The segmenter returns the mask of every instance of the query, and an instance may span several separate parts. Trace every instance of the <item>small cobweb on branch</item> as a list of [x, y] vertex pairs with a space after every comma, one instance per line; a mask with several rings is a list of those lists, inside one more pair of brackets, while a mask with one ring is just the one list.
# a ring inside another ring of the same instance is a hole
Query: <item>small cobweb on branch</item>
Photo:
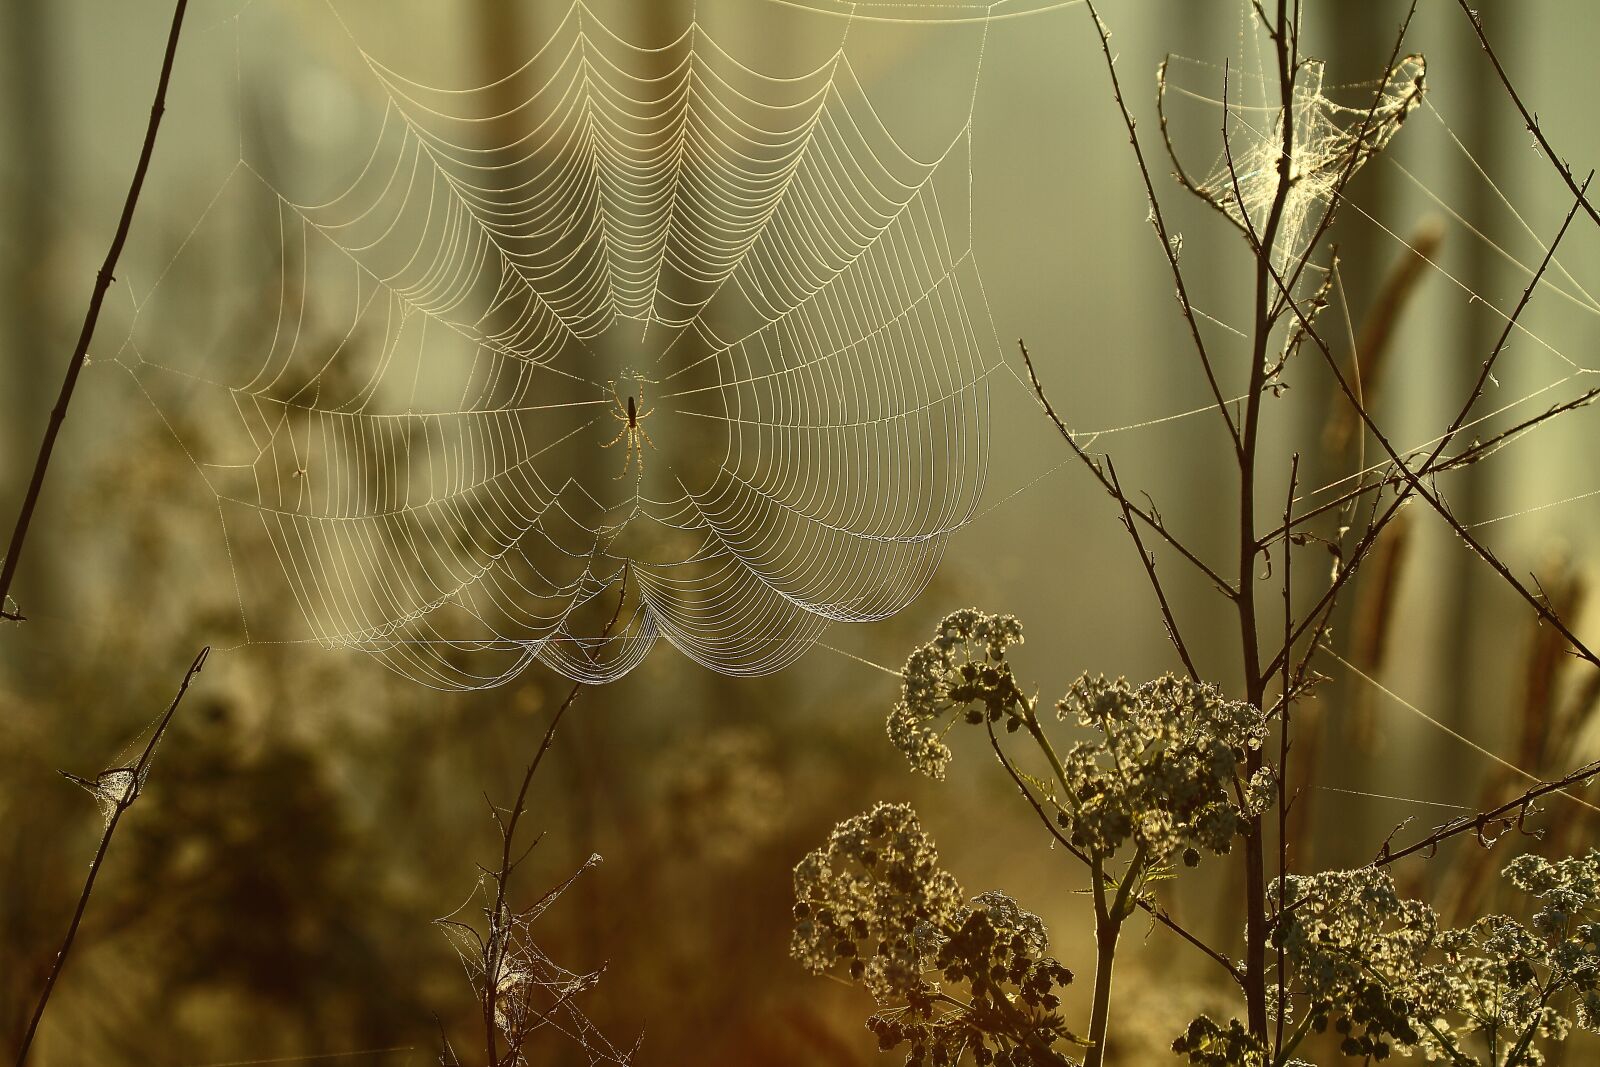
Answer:
[[1325, 92], [1324, 63], [1313, 60], [1300, 65], [1292, 92], [1293, 106], [1287, 116], [1282, 106], [1270, 108], [1274, 121], [1263, 129], [1259, 113], [1247, 108], [1229, 131], [1230, 144], [1237, 137], [1239, 143], [1215, 163], [1211, 174], [1199, 183], [1200, 194], [1223, 207], [1230, 218], [1261, 233], [1278, 190], [1284, 121], [1291, 122], [1296, 149], [1288, 163], [1289, 183], [1274, 259], [1281, 265], [1297, 263], [1313, 236], [1311, 222], [1326, 210], [1334, 190], [1370, 160], [1380, 154], [1422, 100], [1426, 65], [1422, 55], [1410, 55], [1401, 60], [1375, 95], [1369, 91], [1358, 105], [1339, 104]]
[[[512, 1058], [506, 1062], [529, 1063], [525, 1045], [547, 1030], [579, 1048], [589, 1064], [629, 1065], [636, 1049], [617, 1046], [590, 1021], [577, 1001], [601, 982], [602, 971], [573, 972], [549, 957], [533, 938], [532, 926], [583, 872], [601, 861], [595, 854], [579, 870], [544, 895], [529, 908], [517, 912], [498, 900], [492, 878], [481, 878], [472, 897], [453, 914], [436, 921], [459, 956], [470, 985], [487, 1008]], [[464, 917], [477, 913], [484, 929]]]

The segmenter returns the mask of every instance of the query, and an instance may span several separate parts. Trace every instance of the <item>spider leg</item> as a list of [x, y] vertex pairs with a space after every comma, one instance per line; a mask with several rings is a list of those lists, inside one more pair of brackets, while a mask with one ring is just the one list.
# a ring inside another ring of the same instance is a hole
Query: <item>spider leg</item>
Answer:
[[[656, 448], [653, 441], [645, 430], [640, 426], [636, 426], [635, 429], [638, 436], [642, 438], [644, 442], [648, 443], [652, 449]], [[642, 458], [643, 453], [642, 448], [639, 450]]]
[[[608, 442], [600, 446], [603, 448], [608, 448], [613, 446], [627, 436], [632, 426], [624, 425], [617, 435]], [[626, 419], [622, 420], [626, 423]]]
[[621, 480], [627, 473], [632, 462], [635, 445], [635, 441], [628, 429], [625, 429], [624, 433], [629, 433], [627, 445], [625, 451], [624, 466], [614, 480]]
[[[653, 406], [647, 410], [637, 414], [636, 421], [641, 421], [653, 413], [654, 409]], [[640, 405], [642, 408], [642, 400]]]
[[615, 409], [610, 413], [624, 421], [628, 421], [626, 413], [626, 405], [623, 399], [618, 392], [616, 387], [616, 383], [613, 381], [608, 383]]
[[612, 417], [624, 423], [628, 423], [629, 419], [625, 414], [618, 410], [611, 410], [610, 413]]

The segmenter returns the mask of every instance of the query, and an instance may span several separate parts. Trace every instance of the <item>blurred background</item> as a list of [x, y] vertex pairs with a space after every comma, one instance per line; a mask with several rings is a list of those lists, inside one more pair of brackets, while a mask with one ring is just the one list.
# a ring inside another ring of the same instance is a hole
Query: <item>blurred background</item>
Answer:
[[[847, 23], [843, 5], [740, 0], [611, 0], [594, 14], [630, 42], [664, 46], [696, 16], [731, 54], [779, 76], [813, 68], [841, 44], [886, 127], [914, 155], [933, 155], [972, 122], [971, 240], [998, 338], [988, 487], [977, 519], [951, 538], [939, 573], [912, 605], [885, 623], [835, 627], [795, 666], [767, 678], [722, 678], [663, 645], [623, 680], [583, 693], [535, 784], [528, 823], [545, 834], [520, 883], [530, 898], [602, 854], [539, 923], [542, 947], [571, 969], [607, 968], [583, 1009], [620, 1045], [643, 1035], [636, 1063], [853, 1064], [874, 1061], [861, 992], [805, 975], [788, 957], [791, 866], [836, 823], [881, 799], [911, 800], [969, 893], [1002, 887], [1049, 921], [1061, 959], [1087, 974], [1093, 951], [1078, 910], [1079, 873], [1048, 848], [1006, 779], [968, 738], [944, 784], [913, 778], [883, 735], [898, 666], [949, 609], [1014, 612], [1027, 628], [1020, 670], [1049, 696], [1085, 670], [1145, 679], [1177, 665], [1118, 516], [1019, 385], [1013, 338], [1026, 337], [1057, 410], [1094, 439], [1189, 541], [1221, 558], [1235, 485], [1214, 416], [1158, 421], [1205, 403], [1088, 16], [1078, 5], [990, 22], [908, 21], [889, 4]], [[357, 652], [275, 641], [301, 625], [292, 599], [251, 603], [251, 642], [243, 642], [236, 576], [276, 572], [278, 561], [229, 544], [188, 451], [227, 413], [195, 405], [177, 423], [108, 358], [94, 358], [80, 385], [15, 594], [29, 621], [0, 633], [0, 1029], [9, 1048], [48, 966], [100, 830], [92, 802], [57, 770], [93, 776], [158, 714], [201, 644], [218, 648], [163, 745], [149, 791], [117, 841], [34, 1062], [204, 1064], [340, 1054], [350, 1063], [430, 1063], [440, 1027], [470, 1050], [475, 1006], [457, 957], [431, 921], [456, 909], [499, 848], [484, 796], [505, 802], [568, 683], [538, 666], [498, 689], [441, 694]], [[425, 85], [485, 86], [515, 69], [555, 30], [568, 5], [472, 0], [458, 4], [200, 0], [192, 5], [150, 177], [92, 354], [110, 356], [129, 334], [130, 311], [159, 287], [170, 332], [279, 299], [280, 235], [257, 218], [196, 259], [186, 239], [240, 157], [311, 200], [331, 194], [363, 163], [383, 95], [356, 46]], [[1451, 2], [1426, 0], [1406, 44], [1427, 56], [1429, 97], [1384, 158], [1362, 171], [1336, 232], [1351, 336], [1360, 335], [1416, 246], [1432, 252], [1369, 384], [1397, 442], [1424, 443], [1453, 415], [1528, 273], [1568, 205]], [[0, 513], [10, 522], [139, 149], [170, 11], [154, 0], [112, 5], [15, 0], [4, 15], [0, 142]], [[1433, 517], [1417, 510], [1396, 530], [1334, 623], [1341, 653], [1403, 698], [1528, 770], [1551, 775], [1594, 756], [1593, 689], [1520, 603]], [[1502, 769], [1335, 666], [1308, 713], [1296, 854], [1302, 867], [1361, 863], [1402, 819], [1421, 827], [1515, 791]], [[1521, 574], [1533, 570], [1586, 636], [1600, 625], [1584, 604], [1596, 572], [1599, 414], [1585, 407], [1443, 484], [1455, 509]], [[1154, 71], [1169, 53], [1174, 140], [1204, 174], [1215, 158], [1223, 60], [1248, 50], [1234, 2], [1106, 0], [1128, 102], [1157, 156]], [[1581, 175], [1600, 150], [1586, 83], [1600, 12], [1579, 0], [1482, 0], [1478, 10], [1531, 107]], [[1581, 224], [1563, 246], [1562, 295], [1540, 296], [1482, 408], [1512, 407], [1484, 435], [1593, 385], [1600, 237]], [[1121, 1062], [1145, 1062], [1220, 992], [1156, 931], [1128, 952]], [[1326, 375], [1306, 361], [1270, 408], [1271, 486], [1302, 451], [1302, 485], [1321, 488], [1361, 466], [1359, 437], [1341, 426]], [[1383, 71], [1405, 3], [1308, 3], [1303, 45], [1352, 105]], [[1153, 168], [1220, 339], [1248, 314], [1245, 248], [1171, 182], [1161, 157]], [[1494, 860], [1466, 845], [1405, 876], [1456, 917], [1490, 899]], [[1202, 661], [1231, 686], [1222, 601], [1164, 561]], [[1192, 927], [1222, 939], [1237, 929], [1227, 871], [1215, 864], [1172, 903]], [[1594, 841], [1587, 812], [1542, 846], [1574, 850]], [[535, 1041], [540, 1062], [587, 1063], [573, 1046]], [[224, 260], [227, 292], [207, 281]]]

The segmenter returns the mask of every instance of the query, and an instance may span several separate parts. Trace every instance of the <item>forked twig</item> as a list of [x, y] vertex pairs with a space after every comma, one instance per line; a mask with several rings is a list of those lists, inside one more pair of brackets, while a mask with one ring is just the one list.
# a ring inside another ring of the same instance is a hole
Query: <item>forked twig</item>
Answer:
[[[1002, 766], [1053, 838], [1071, 855], [1086, 865], [1091, 865], [1090, 857], [1062, 833], [1033, 793], [1000, 744], [991, 720], [985, 723], [991, 746]], [[1225, 955], [1213, 948], [1169, 916], [1165, 910], [1136, 894], [1132, 899], [1136, 906], [1222, 967], [1237, 984], [1243, 986], [1244, 976], [1236, 964]]]
[[1078, 459], [1088, 468], [1108, 494], [1112, 496], [1127, 513], [1137, 518], [1158, 535], [1212, 582], [1224, 596], [1233, 599], [1237, 594], [1223, 577], [1169, 530], [1157, 514], [1140, 507], [1122, 494], [1100, 462], [1083, 447], [1055, 410], [1037, 375], [1026, 343], [1019, 338], [1018, 345], [1033, 389], [1046, 414]]

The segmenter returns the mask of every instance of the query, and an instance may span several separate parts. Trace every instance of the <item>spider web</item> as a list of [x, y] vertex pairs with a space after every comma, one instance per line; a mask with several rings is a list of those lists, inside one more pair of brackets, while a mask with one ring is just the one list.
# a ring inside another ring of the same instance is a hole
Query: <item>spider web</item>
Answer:
[[[371, 136], [339, 158], [365, 162], [334, 196], [289, 196], [281, 162], [242, 151], [226, 182], [136, 315], [117, 361], [149, 395], [217, 497], [249, 643], [280, 643], [286, 636], [252, 624], [256, 605], [291, 599], [312, 643], [369, 650], [400, 673], [446, 689], [495, 685], [539, 660], [585, 682], [620, 677], [663, 637], [697, 661], [730, 674], [776, 670], [804, 653], [831, 622], [881, 619], [913, 598], [936, 569], [949, 538], [1076, 463], [1064, 456], [977, 506], [988, 475], [990, 374], [1003, 369], [1031, 405], [1031, 386], [998, 354], [971, 238], [973, 110], [935, 152], [910, 151], [856, 75], [850, 36], [864, 23], [972, 25], [972, 104], [991, 23], [1078, 4], [770, 1], [834, 35], [809, 66], [781, 73], [726, 47], [698, 15], [674, 41], [646, 49], [612, 31], [590, 1], [551, 12], [554, 29], [522, 67], [496, 82], [445, 90], [406, 76], [347, 34], [336, 39], [378, 101]], [[1213, 138], [1190, 175], [1224, 202], [1257, 198], [1251, 174], [1271, 170], [1281, 117], [1259, 60], [1260, 41], [1242, 29], [1228, 100], [1223, 66], [1172, 55], [1179, 127], [1212, 132], [1226, 110], [1241, 188], [1223, 188]], [[1475, 437], [1502, 431], [1594, 384], [1575, 335], [1600, 304], [1561, 261], [1541, 286], [1579, 315], [1553, 320], [1542, 299], [1516, 327], [1507, 389], [1494, 388], [1462, 430]], [[1414, 83], [1411, 57], [1385, 83], [1383, 137], [1422, 123], [1450, 140], [1517, 223], [1513, 235], [1492, 240], [1390, 151], [1375, 165], [1400, 170], [1432, 209], [1527, 276], [1553, 226], [1519, 212]], [[1296, 220], [1325, 204], [1327, 170], [1367, 111], [1377, 84], [1327, 85], [1311, 65], [1296, 90]], [[199, 322], [161, 306], [177, 281], [213, 270], [221, 249], [262, 245], [277, 246], [260, 308]], [[1214, 410], [1201, 391], [1134, 405], [1064, 402], [1065, 418], [1085, 448], [1127, 433], [1146, 437]], [[1517, 496], [1462, 518], [1501, 534], [1508, 520], [1593, 498], [1545, 476], [1516, 478]], [[1245, 339], [1221, 291], [1203, 294], [1195, 310], [1213, 343], [1245, 365]], [[1496, 329], [1509, 317], [1510, 297], [1476, 292], [1438, 259], [1428, 269]], [[1337, 495], [1386, 468], [1364, 443], [1350, 473], [1300, 490], [1301, 506]], [[1497, 445], [1523, 470], [1547, 463], [1524, 441], [1561, 438], [1540, 421]], [[1342, 216], [1408, 248], [1394, 208], [1378, 217], [1348, 200]], [[624, 579], [636, 602], [618, 635], [596, 638]], [[1395, 441], [1406, 451], [1431, 447], [1439, 426], [1408, 416]], [[281, 588], [248, 564], [247, 539], [270, 545]], [[637, 400], [647, 440], [610, 442], [625, 427], [627, 399]], [[1078, 11], [1040, 20], [1075, 41]], [[1292, 218], [1279, 251], [1292, 258], [1306, 227]], [[1335, 315], [1351, 316], [1335, 275]], [[229, 414], [231, 438], [206, 420]]]
[[[234, 565], [246, 641], [279, 640], [250, 630], [252, 602], [286, 594], [238, 565], [246, 542], [267, 544], [312, 642], [369, 651], [397, 672], [440, 689], [494, 686], [540, 661], [576, 681], [611, 681], [637, 666], [660, 638], [703, 665], [732, 675], [774, 671], [802, 656], [829, 623], [880, 620], [909, 603], [934, 575], [947, 539], [974, 516], [987, 474], [988, 377], [1001, 364], [971, 250], [971, 110], [939, 153], [919, 158], [882, 120], [845, 50], [852, 21], [827, 20], [839, 43], [801, 74], [770, 75], [718, 44], [697, 15], [674, 42], [647, 48], [623, 38], [578, 0], [523, 67], [491, 84], [442, 89], [413, 80], [348, 38], [380, 99], [381, 117], [357, 175], [331, 198], [290, 197], [270, 161], [241, 157], [137, 317], [118, 357], [179, 437], [215, 496]], [[230, 228], [253, 225], [275, 235], [278, 254], [264, 307], [196, 323], [161, 309], [173, 279], [250, 240]], [[631, 608], [611, 637], [600, 628], [626, 581]], [[224, 428], [195, 431], [194, 412], [228, 412]]]

